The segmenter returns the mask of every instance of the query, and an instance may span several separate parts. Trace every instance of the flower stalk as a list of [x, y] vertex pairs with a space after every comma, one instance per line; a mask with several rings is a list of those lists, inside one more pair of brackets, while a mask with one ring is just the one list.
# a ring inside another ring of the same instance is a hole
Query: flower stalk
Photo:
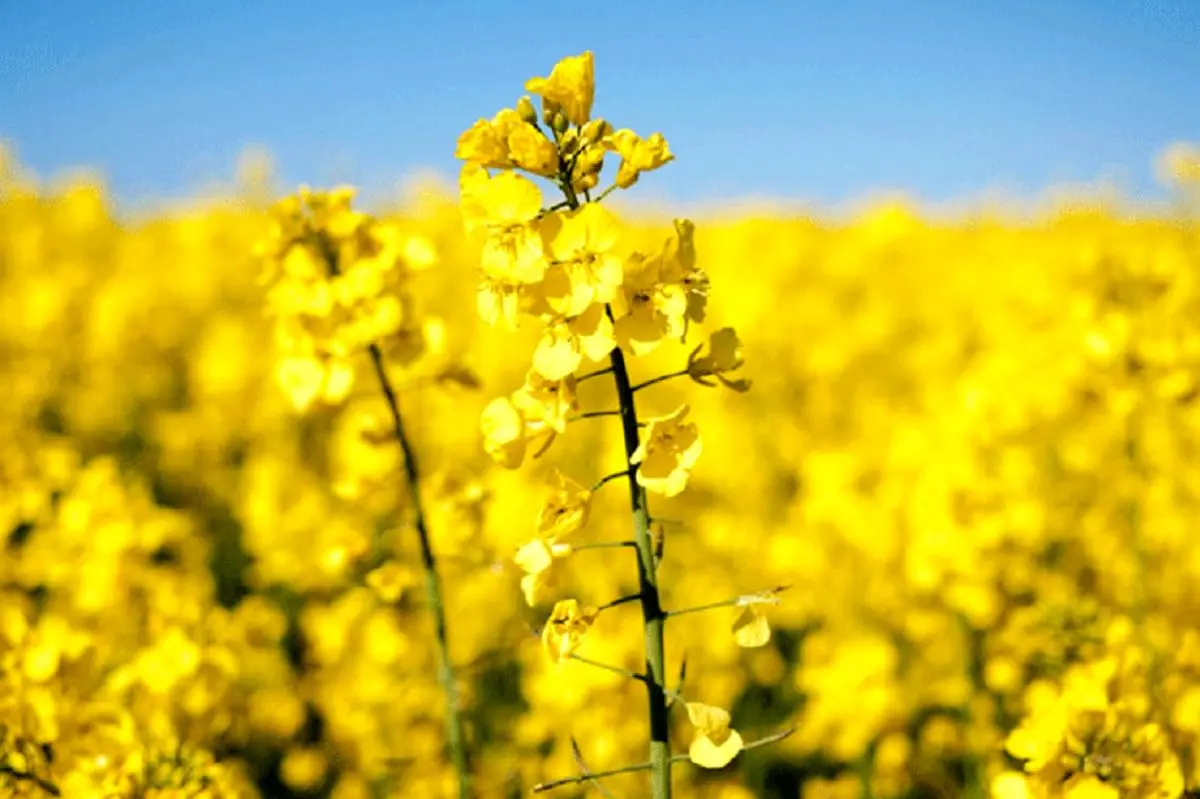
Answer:
[[368, 349], [377, 378], [388, 406], [395, 435], [402, 451], [407, 491], [413, 514], [420, 550], [426, 598], [433, 619], [437, 656], [438, 681], [444, 695], [446, 706], [444, 716], [446, 744], [457, 779], [459, 799], [468, 799], [471, 795], [469, 758], [462, 724], [459, 694], [453, 663], [450, 654], [445, 610], [440, 576], [437, 570], [436, 559], [430, 539], [420, 491], [420, 472], [415, 452], [405, 430], [396, 393], [387, 374], [379, 345], [373, 342]]

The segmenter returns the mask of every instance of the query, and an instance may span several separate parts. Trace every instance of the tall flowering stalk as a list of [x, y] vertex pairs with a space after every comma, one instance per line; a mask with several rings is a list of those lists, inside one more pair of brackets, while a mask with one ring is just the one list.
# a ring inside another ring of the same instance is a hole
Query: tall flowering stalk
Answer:
[[[459, 694], [449, 647], [443, 593], [421, 493], [421, 477], [417, 457], [407, 433], [390, 369], [412, 365], [425, 351], [424, 327], [405, 284], [413, 271], [429, 265], [430, 256], [423, 240], [406, 238], [394, 228], [350, 207], [353, 193], [349, 188], [320, 193], [305, 189], [274, 207], [272, 233], [261, 246], [267, 267], [264, 278], [269, 287], [268, 308], [276, 323], [276, 339], [284, 353], [275, 377], [299, 411], [319, 403], [338, 404], [349, 396], [356, 380], [355, 360], [367, 355], [388, 415], [367, 429], [365, 446], [399, 445], [406, 501], [418, 542], [426, 596], [433, 622], [439, 682], [445, 697], [445, 736], [461, 799], [471, 796], [470, 769], [460, 710]], [[378, 538], [371, 550], [360, 554], [365, 581], [386, 601], [395, 600], [397, 575], [406, 571]], [[337, 490], [360, 496], [363, 482], [386, 480], [387, 474], [351, 475]]]
[[[771, 631], [760, 606], [777, 602], [777, 589], [676, 611], [665, 610], [658, 577], [663, 548], [648, 503], [648, 494], [672, 497], [684, 491], [703, 444], [686, 404], [660, 417], [640, 420], [634, 394], [667, 379], [687, 376], [699, 383], [746, 391], [749, 382], [729, 375], [742, 366], [740, 342], [732, 329], [719, 330], [690, 354], [683, 369], [639, 383], [632, 382], [626, 358], [647, 355], [672, 338], [683, 342], [690, 326], [704, 321], [710, 283], [697, 265], [691, 221], [676, 220], [673, 233], [656, 252], [625, 251], [615, 216], [600, 203], [613, 191], [632, 187], [642, 174], [674, 160], [668, 144], [659, 132], [645, 138], [593, 116], [594, 56], [589, 52], [559, 61], [548, 77], [529, 80], [525, 89], [541, 99], [540, 115], [528, 96], [489, 119], [481, 119], [460, 137], [455, 155], [466, 162], [459, 182], [466, 229], [483, 237], [478, 309], [485, 322], [513, 325], [530, 318], [542, 327], [524, 387], [487, 405], [481, 420], [486, 448], [499, 464], [512, 468], [544, 453], [572, 419], [607, 415], [620, 420], [626, 467], [587, 488], [556, 472], [532, 539], [515, 553], [526, 601], [533, 607], [547, 594], [555, 562], [583, 549], [625, 545], [636, 552], [638, 593], [596, 608], [569, 598], [557, 602], [541, 633], [546, 652], [555, 663], [572, 659], [629, 676], [647, 686], [649, 735], [649, 762], [545, 783], [537, 791], [631, 771], [648, 770], [654, 799], [671, 796], [671, 764], [685, 759], [705, 768], [722, 768], [747, 746], [724, 709], [690, 701], [668, 686], [664, 647], [664, 623], [673, 615], [716, 608], [741, 607], [733, 632], [744, 646], [765, 645]], [[601, 613], [629, 601], [641, 603], [646, 671], [637, 673], [587, 659], [577, 651]], [[633, 525], [633, 540], [573, 546], [564, 540], [586, 524], [593, 490], [619, 477], [628, 481]], [[580, 382], [606, 375], [613, 378], [619, 409], [580, 412], [575, 390]], [[670, 711], [682, 705], [696, 732], [686, 756], [671, 755]], [[613, 183], [593, 196], [608, 155], [621, 158]], [[562, 197], [545, 208], [541, 189], [520, 171], [547, 180]], [[603, 365], [581, 375], [576, 373], [588, 362]]]

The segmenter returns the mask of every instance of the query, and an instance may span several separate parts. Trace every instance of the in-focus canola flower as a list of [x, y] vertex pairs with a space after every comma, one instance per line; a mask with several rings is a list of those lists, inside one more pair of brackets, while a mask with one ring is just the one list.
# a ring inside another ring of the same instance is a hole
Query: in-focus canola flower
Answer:
[[[466, 162], [459, 182], [466, 229], [484, 231], [477, 310], [487, 323], [532, 321], [540, 330], [525, 388], [507, 398], [495, 398], [482, 412], [483, 449], [502, 467], [517, 468], [532, 454], [541, 457], [570, 421], [607, 416], [620, 417], [626, 468], [601, 479], [591, 492], [555, 473], [557, 487], [537, 518], [536, 538], [521, 544], [514, 559], [524, 573], [520, 585], [527, 605], [536, 605], [551, 588], [554, 561], [585, 549], [630, 546], [637, 554], [638, 593], [583, 611], [575, 598], [558, 601], [541, 634], [544, 648], [555, 663], [571, 658], [600, 611], [635, 600], [642, 606], [647, 673], [635, 673], [620, 666], [584, 660], [589, 665], [644, 682], [650, 694], [650, 780], [653, 799], [668, 799], [671, 792], [668, 703], [658, 565], [662, 556], [663, 524], [651, 519], [646, 491], [672, 498], [684, 492], [702, 449], [698, 426], [687, 419], [689, 405], [647, 421], [641, 433], [634, 392], [685, 374], [706, 385], [709, 377], [730, 388], [745, 392], [750, 382], [725, 376], [743, 365], [740, 342], [731, 327], [723, 329], [710, 340], [710, 353], [702, 358], [693, 350], [682, 370], [633, 386], [624, 356], [647, 356], [669, 340], [684, 341], [690, 324], [704, 321], [709, 293], [708, 275], [697, 266], [692, 222], [677, 220], [673, 236], [647, 253], [625, 242], [618, 219], [599, 203], [612, 191], [632, 187], [642, 173], [663, 166], [674, 158], [661, 133], [643, 139], [629, 129], [614, 130], [604, 119], [593, 118], [594, 64], [591, 52], [559, 61], [548, 78], [533, 78], [525, 87], [542, 98], [541, 130], [531, 102], [523, 97], [515, 110], [478, 122], [461, 136], [456, 154]], [[588, 520], [592, 491], [620, 476], [627, 477], [632, 499], [634, 539], [571, 547], [558, 539], [581, 528]], [[688, 712], [699, 732], [690, 749], [693, 762], [708, 768], [722, 768], [743, 748], [740, 734], [729, 729], [728, 713], [706, 705], [688, 704]], [[577, 384], [611, 373], [619, 409], [578, 412]], [[765, 647], [771, 635], [766, 619], [751, 602], [735, 626], [735, 637], [745, 647]], [[548, 180], [564, 199], [543, 209], [532, 182], [517, 171]], [[608, 153], [622, 157], [615, 183], [593, 198]], [[491, 200], [495, 186], [506, 186], [504, 197], [520, 197], [520, 205]], [[545, 145], [530, 138], [535, 130], [558, 150], [555, 166]], [[582, 376], [576, 373], [587, 362], [609, 364]], [[501, 126], [516, 118], [521, 122], [506, 135]], [[710, 609], [705, 605], [679, 613]]]
[[688, 756], [692, 762], [704, 768], [717, 769], [722, 768], [732, 761], [743, 748], [744, 743], [740, 733], [730, 727], [731, 718], [728, 712], [722, 708], [689, 701], [686, 705], [688, 717], [697, 732], [689, 748]]
[[585, 636], [595, 620], [597, 613], [596, 608], [581, 608], [577, 600], [573, 599], [558, 600], [541, 633], [543, 646], [550, 659], [556, 663], [562, 663], [569, 659], [583, 642]]
[[685, 490], [691, 471], [700, 457], [702, 446], [697, 424], [685, 421], [690, 409], [684, 404], [671, 414], [647, 420], [648, 427], [638, 447], [630, 457], [630, 462], [638, 465], [637, 481], [649, 491], [667, 497], [674, 497]]

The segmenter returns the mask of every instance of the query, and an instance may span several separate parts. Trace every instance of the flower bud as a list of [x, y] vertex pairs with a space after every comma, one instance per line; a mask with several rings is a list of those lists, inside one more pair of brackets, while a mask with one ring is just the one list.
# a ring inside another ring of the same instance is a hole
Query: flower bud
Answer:
[[561, 112], [561, 105], [553, 100], [543, 97], [542, 100], [542, 122], [553, 129], [555, 116]]
[[518, 101], [516, 109], [521, 119], [528, 124], [536, 126], [538, 122], [538, 114], [529, 96], [522, 96]]
[[597, 143], [612, 133], [612, 127], [609, 123], [602, 119], [592, 119], [583, 126], [581, 133], [581, 137], [585, 144], [590, 145]]
[[561, 134], [565, 133], [569, 128], [569, 121], [566, 116], [566, 115], [559, 111], [554, 116], [552, 124], [553, 129], [558, 133]]

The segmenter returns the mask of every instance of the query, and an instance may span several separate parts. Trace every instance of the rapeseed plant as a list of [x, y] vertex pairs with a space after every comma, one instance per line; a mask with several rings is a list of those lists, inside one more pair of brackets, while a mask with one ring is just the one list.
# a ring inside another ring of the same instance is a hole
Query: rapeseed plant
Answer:
[[[747, 390], [750, 381], [726, 376], [743, 365], [739, 339], [731, 328], [713, 334], [704, 357], [696, 346], [683, 369], [634, 385], [625, 359], [649, 354], [670, 340], [684, 341], [690, 327], [705, 321], [710, 279], [697, 263], [692, 222], [678, 219], [672, 236], [650, 253], [625, 249], [616, 216], [600, 203], [614, 190], [633, 187], [640, 175], [666, 165], [675, 158], [661, 133], [645, 138], [592, 115], [595, 87], [592, 52], [560, 60], [547, 78], [532, 78], [524, 88], [541, 99], [540, 119], [528, 95], [490, 120], [481, 119], [460, 137], [455, 154], [466, 162], [460, 180], [462, 212], [469, 232], [483, 232], [478, 309], [485, 322], [518, 325], [523, 317], [535, 320], [541, 331], [524, 389], [487, 405], [481, 423], [486, 449], [500, 465], [511, 468], [544, 454], [571, 421], [596, 416], [620, 420], [626, 466], [588, 489], [557, 472], [535, 527], [537, 537], [521, 546], [513, 559], [524, 573], [520, 586], [530, 606], [547, 593], [554, 562], [586, 548], [559, 541], [586, 524], [592, 494], [610, 480], [625, 477], [629, 486], [634, 538], [606, 544], [634, 550], [638, 592], [600, 607], [582, 607], [575, 598], [557, 601], [540, 634], [547, 654], [556, 664], [573, 659], [644, 682], [648, 693], [649, 763], [540, 785], [535, 791], [580, 781], [596, 783], [608, 774], [644, 769], [650, 772], [651, 796], [661, 799], [671, 796], [670, 710], [684, 705], [695, 732], [686, 759], [704, 768], [723, 768], [746, 746], [725, 709], [687, 700], [668, 687], [664, 640], [665, 621], [672, 615], [732, 606], [745, 607], [732, 628], [739, 645], [764, 646], [770, 625], [758, 605], [777, 601], [777, 591], [670, 612], [664, 608], [658, 574], [667, 536], [655, 533], [647, 495], [673, 498], [684, 491], [703, 449], [699, 430], [685, 403], [665, 415], [640, 420], [634, 394], [670, 378], [690, 376], [698, 383]], [[635, 600], [642, 606], [645, 670], [636, 672], [586, 659], [578, 652], [601, 612]], [[581, 382], [612, 375], [618, 409], [580, 412], [576, 391]], [[595, 195], [607, 154], [621, 157], [615, 183]], [[542, 190], [520, 171], [549, 181], [563, 198], [543, 208]], [[585, 362], [609, 364], [579, 376]]]

